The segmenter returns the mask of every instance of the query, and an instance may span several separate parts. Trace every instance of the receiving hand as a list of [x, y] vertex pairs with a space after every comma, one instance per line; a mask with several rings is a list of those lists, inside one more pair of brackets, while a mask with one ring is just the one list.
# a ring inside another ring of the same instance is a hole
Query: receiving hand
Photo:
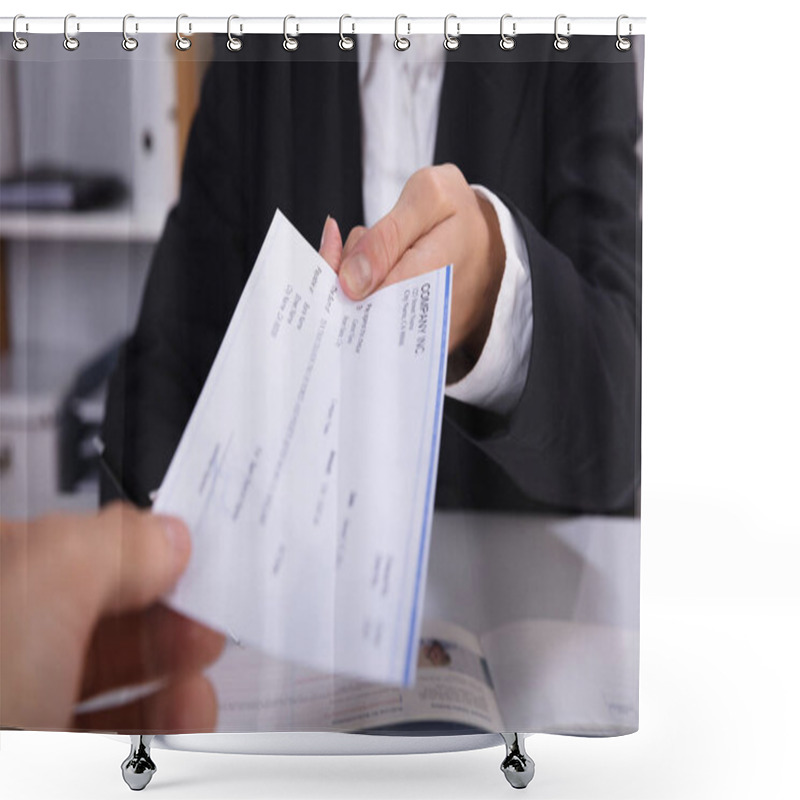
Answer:
[[505, 263], [505, 251], [498, 221], [492, 205], [469, 186], [460, 170], [451, 163], [419, 170], [409, 178], [394, 208], [371, 228], [356, 227], [350, 233], [342, 250], [338, 226], [329, 218], [326, 222], [320, 252], [338, 273], [343, 290], [351, 299], [360, 300], [378, 288], [453, 263], [453, 289], [449, 346], [450, 352], [463, 348], [473, 362], [478, 358], [488, 335]]
[[[224, 644], [224, 637], [156, 603], [158, 597], [170, 589], [188, 564], [191, 545], [188, 531], [179, 520], [138, 511], [115, 503], [96, 515], [53, 515], [27, 522], [3, 522], [0, 526], [0, 726], [31, 729], [96, 730], [137, 733], [213, 731], [216, 721], [216, 701], [213, 689], [199, 671], [218, 657]], [[162, 678], [168, 679], [166, 686], [142, 699], [126, 705], [76, 716], [72, 710], [76, 702], [109, 690]]]

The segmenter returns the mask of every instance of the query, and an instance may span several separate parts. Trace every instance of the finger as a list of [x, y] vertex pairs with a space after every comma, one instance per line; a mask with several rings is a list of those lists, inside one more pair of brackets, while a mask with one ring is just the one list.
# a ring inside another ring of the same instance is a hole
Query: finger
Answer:
[[343, 248], [342, 259], [343, 260], [351, 253], [355, 246], [360, 240], [366, 232], [367, 228], [363, 226], [355, 226], [350, 232]]
[[150, 514], [121, 503], [113, 503], [94, 516], [66, 515], [53, 522], [52, 527], [58, 529], [57, 540], [61, 545], [60, 557], [63, 579], [70, 584], [64, 589], [70, 592], [70, 596], [88, 602], [83, 613], [96, 619], [105, 614], [122, 612], [147, 607], [171, 588], [188, 563], [191, 547], [189, 532], [184, 524], [176, 518]]
[[198, 733], [214, 731], [217, 718], [217, 701], [213, 686], [205, 676], [197, 674], [177, 683], [172, 684], [152, 694], [126, 705], [76, 715], [73, 720], [73, 731], [104, 731], [120, 733], [148, 734]]
[[144, 611], [103, 618], [95, 629], [86, 657], [80, 698], [85, 699], [115, 688], [143, 683], [170, 676], [172, 680], [187, 673], [196, 672], [215, 661], [224, 649], [225, 641], [224, 636], [160, 604], [155, 604]]
[[451, 218], [446, 220], [416, 242], [403, 255], [384, 281], [378, 288], [382, 288], [445, 266], [453, 260], [454, 253], [458, 248], [458, 242], [453, 240], [458, 234], [458, 225], [456, 220]]
[[342, 239], [339, 227], [334, 217], [328, 216], [324, 225], [319, 250], [320, 254], [333, 269], [338, 272], [342, 257]]
[[409, 178], [394, 208], [366, 232], [352, 251], [342, 262], [339, 273], [344, 292], [352, 299], [361, 299], [380, 285], [408, 248], [434, 227], [452, 215], [455, 211], [454, 198], [458, 192], [468, 187], [458, 168], [450, 164], [419, 170]]

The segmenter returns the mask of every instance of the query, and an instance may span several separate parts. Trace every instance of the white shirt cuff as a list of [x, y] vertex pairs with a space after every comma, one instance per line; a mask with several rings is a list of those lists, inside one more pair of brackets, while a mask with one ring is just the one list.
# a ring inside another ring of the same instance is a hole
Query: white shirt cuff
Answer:
[[480, 356], [474, 366], [462, 379], [445, 387], [446, 395], [468, 404], [501, 414], [510, 413], [521, 397], [527, 376], [532, 342], [533, 318], [530, 269], [527, 250], [522, 234], [505, 205], [490, 191], [480, 185], [471, 185], [473, 189], [492, 204], [497, 215], [506, 253], [504, 271], [488, 336]]

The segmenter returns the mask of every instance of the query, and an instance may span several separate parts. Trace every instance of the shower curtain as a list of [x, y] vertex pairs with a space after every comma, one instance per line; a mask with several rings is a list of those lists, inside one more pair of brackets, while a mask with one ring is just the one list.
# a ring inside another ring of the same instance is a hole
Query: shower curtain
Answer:
[[[0, 37], [0, 261], [2, 272], [2, 727], [164, 734], [319, 731], [419, 736], [515, 731], [605, 736], [638, 729], [641, 271], [641, 41], [622, 49], [613, 36], [492, 35], [418, 34], [322, 34], [248, 35], [229, 19], [229, 34], [137, 35], [131, 19], [121, 34], [32, 35], [23, 50]], [[168, 550], [138, 546], [173, 517], [185, 520], [192, 546], [170, 567]]]

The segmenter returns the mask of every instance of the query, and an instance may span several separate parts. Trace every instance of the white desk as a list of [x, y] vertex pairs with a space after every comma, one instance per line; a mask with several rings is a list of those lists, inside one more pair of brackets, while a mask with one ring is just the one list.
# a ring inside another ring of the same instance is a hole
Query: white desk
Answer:
[[[509, 730], [609, 735], [632, 732], [638, 727], [639, 519], [590, 517], [559, 518], [459, 512], [435, 514], [425, 601], [425, 616], [448, 620], [483, 635], [503, 626], [535, 620], [560, 632], [553, 646], [564, 650], [566, 662], [554, 665], [548, 653], [532, 661], [524, 652], [521, 664], [513, 665], [520, 681], [538, 682], [536, 694], [548, 697], [547, 725], [531, 725], [530, 709], [501, 708]], [[226, 733], [157, 736], [152, 746], [181, 750], [236, 753], [314, 754], [425, 752], [471, 749], [497, 745], [497, 735], [416, 736], [381, 736], [347, 733], [276, 732]], [[597, 668], [620, 676], [632, 706], [620, 719], [597, 720], [594, 707], [605, 699], [591, 696], [592, 692], [603, 692], [592, 683]], [[584, 703], [591, 708], [589, 723], [582, 725], [573, 712]], [[566, 680], [584, 687], [585, 695], [577, 698], [564, 690]], [[226, 652], [215, 669], [225, 669], [225, 660], [236, 658]], [[498, 696], [505, 688], [497, 684]]]

